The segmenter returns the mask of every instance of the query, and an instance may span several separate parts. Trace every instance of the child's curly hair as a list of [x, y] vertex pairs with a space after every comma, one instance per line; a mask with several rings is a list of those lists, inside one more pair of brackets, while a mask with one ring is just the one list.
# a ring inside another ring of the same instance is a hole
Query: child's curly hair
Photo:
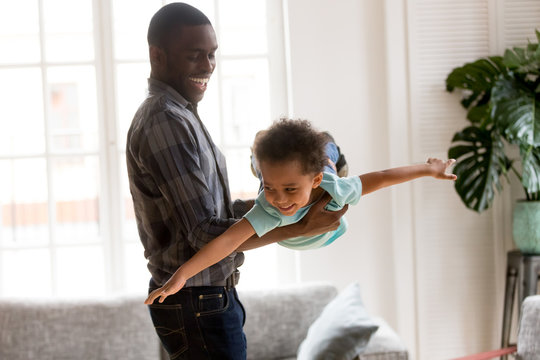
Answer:
[[269, 129], [259, 132], [255, 139], [253, 151], [257, 162], [281, 163], [287, 161], [292, 161], [296, 160], [300, 162], [304, 174], [314, 174], [322, 172], [328, 160], [325, 149], [328, 138], [325, 134], [314, 129], [308, 120], [296, 120], [283, 118], [275, 121]]

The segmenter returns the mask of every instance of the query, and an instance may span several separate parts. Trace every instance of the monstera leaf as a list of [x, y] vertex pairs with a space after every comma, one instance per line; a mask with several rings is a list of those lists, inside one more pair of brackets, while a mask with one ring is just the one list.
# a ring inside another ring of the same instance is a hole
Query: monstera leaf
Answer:
[[452, 140], [453, 146], [449, 149], [448, 156], [457, 160], [454, 171], [457, 176], [455, 184], [455, 188], [465, 205], [469, 208], [478, 212], [481, 212], [491, 206], [496, 191], [500, 192], [502, 188], [500, 180], [501, 175], [506, 173], [510, 167], [511, 163], [504, 153], [502, 142], [492, 135], [492, 131], [474, 126], [470, 126], [455, 134]]
[[536, 97], [534, 91], [528, 88], [526, 83], [516, 80], [500, 79], [495, 85], [492, 91], [492, 117], [499, 127], [507, 140], [513, 144], [521, 144], [530, 145], [536, 147], [540, 146], [540, 101]]
[[[540, 75], [540, 46], [536, 43], [529, 43], [526, 47], [520, 48], [507, 49], [504, 54], [504, 64], [510, 69], [519, 74], [533, 74]], [[537, 29], [535, 32], [538, 41], [540, 42], [540, 33]]]
[[[446, 87], [447, 91], [451, 92], [456, 88], [468, 91], [462, 99], [461, 103], [468, 111], [480, 111], [474, 107], [479, 107], [488, 104], [491, 94], [491, 90], [496, 81], [501, 75], [506, 73], [507, 69], [504, 65], [500, 56], [492, 56], [494, 57], [483, 58], [476, 61], [454, 69], [448, 76], [446, 80]], [[474, 119], [478, 119], [478, 115], [472, 117], [469, 113], [468, 118], [474, 123]], [[483, 108], [484, 112], [488, 109]]]

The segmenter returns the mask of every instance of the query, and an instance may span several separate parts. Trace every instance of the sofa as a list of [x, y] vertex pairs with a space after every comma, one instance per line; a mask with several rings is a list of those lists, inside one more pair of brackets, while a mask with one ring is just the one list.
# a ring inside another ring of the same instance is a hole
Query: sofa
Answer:
[[[14, 299], [0, 298], [0, 359], [21, 360], [39, 359], [44, 360], [84, 359], [115, 360], [145, 360], [166, 359], [154, 330], [146, 307], [143, 303], [144, 295], [133, 295], [79, 300], [69, 299]], [[248, 359], [260, 360], [271, 359], [296, 359], [300, 345], [308, 340], [308, 332], [315, 333], [314, 326], [330, 305], [339, 298], [337, 289], [330, 284], [312, 283], [298, 286], [264, 290], [238, 291], [247, 313], [247, 320], [244, 328], [248, 344]], [[397, 335], [382, 318], [365, 317], [362, 321], [367, 321], [370, 329], [375, 330], [365, 338], [368, 343], [362, 347], [362, 353], [355, 357], [356, 360], [408, 360], [407, 351]], [[324, 327], [326, 321], [318, 321]]]

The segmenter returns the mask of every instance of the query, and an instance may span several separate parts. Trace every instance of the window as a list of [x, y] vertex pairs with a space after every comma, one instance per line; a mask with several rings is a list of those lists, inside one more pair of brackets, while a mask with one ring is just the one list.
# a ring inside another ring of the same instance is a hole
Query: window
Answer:
[[[0, 3], [0, 45], [4, 49], [0, 55], [0, 94], [2, 121], [0, 125], [0, 201], [0, 296], [84, 296], [146, 289], [149, 276], [138, 237], [125, 168], [125, 137], [134, 113], [146, 94], [148, 72], [146, 33], [150, 17], [165, 3], [161, 1], [95, 0], [22, 0]], [[274, 19], [280, 12], [277, 2], [261, 0], [201, 0], [189, 2], [207, 14], [215, 27], [219, 42], [218, 65], [199, 111], [214, 140], [226, 155], [233, 198], [254, 197], [259, 183], [250, 171], [249, 164], [250, 146], [256, 132], [284, 112], [285, 92], [269, 90], [283, 88], [281, 22]], [[271, 248], [252, 251], [245, 267], [264, 266], [265, 281], [272, 281], [267, 272], [275, 255]], [[243, 284], [249, 287], [249, 276], [243, 278]]]

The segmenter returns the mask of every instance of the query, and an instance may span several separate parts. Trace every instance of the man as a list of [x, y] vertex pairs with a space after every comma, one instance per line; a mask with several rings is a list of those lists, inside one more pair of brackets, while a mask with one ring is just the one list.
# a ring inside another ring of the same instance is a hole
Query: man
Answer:
[[[163, 6], [153, 17], [148, 28], [148, 37], [151, 71], [148, 96], [136, 113], [128, 133], [126, 153], [130, 185], [140, 238], [143, 244], [151, 276], [149, 292], [164, 284], [180, 265], [189, 259], [205, 244], [223, 232], [248, 210], [253, 201], [231, 201], [224, 157], [212, 140], [197, 113], [197, 105], [203, 97], [209, 80], [216, 66], [215, 55], [218, 45], [212, 25], [204, 14], [192, 6], [180, 2]], [[320, 233], [337, 228], [342, 212], [332, 213], [322, 209], [329, 198], [315, 205], [303, 222], [277, 229], [263, 237], [250, 239], [236, 252], [190, 279], [182, 290], [164, 302], [148, 305], [157, 332], [171, 359], [246, 359], [246, 341], [242, 328], [246, 316], [235, 289], [238, 278], [238, 269], [245, 257], [241, 251], [261, 246], [295, 236]]]

